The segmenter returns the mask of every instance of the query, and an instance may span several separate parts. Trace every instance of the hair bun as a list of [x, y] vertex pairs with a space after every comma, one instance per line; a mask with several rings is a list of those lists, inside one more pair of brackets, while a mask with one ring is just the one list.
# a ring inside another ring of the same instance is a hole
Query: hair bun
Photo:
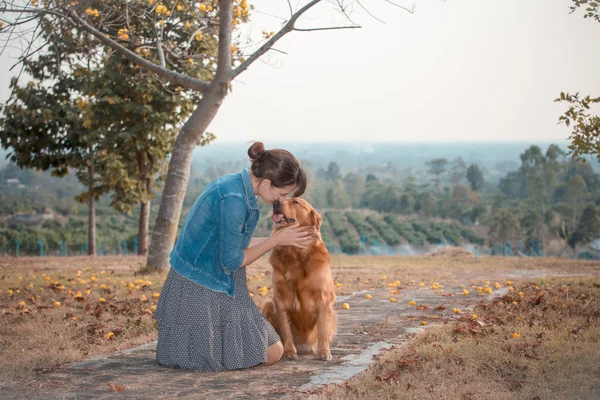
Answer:
[[251, 161], [253, 162], [266, 152], [264, 145], [262, 142], [256, 142], [252, 144], [248, 150], [248, 155]]

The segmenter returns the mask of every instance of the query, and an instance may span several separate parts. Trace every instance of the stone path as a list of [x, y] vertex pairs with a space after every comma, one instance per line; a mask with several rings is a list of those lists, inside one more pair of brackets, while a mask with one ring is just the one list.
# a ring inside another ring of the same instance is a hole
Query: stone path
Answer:
[[[421, 321], [426, 320], [429, 326], [454, 316], [452, 309], [456, 307], [467, 310], [486, 298], [470, 289], [470, 283], [466, 280], [443, 286], [445, 294], [455, 293], [453, 296], [444, 296], [426, 287], [415, 290], [401, 289], [401, 293], [395, 296], [398, 302], [389, 302], [389, 290], [380, 289], [371, 293], [374, 298], [366, 300], [364, 291], [348, 296], [338, 296], [336, 307], [338, 311], [339, 322], [337, 339], [332, 347], [333, 360], [329, 362], [317, 361], [311, 356], [300, 356], [298, 360], [281, 362], [273, 366], [218, 373], [204, 373], [176, 370], [160, 367], [155, 362], [155, 342], [111, 355], [67, 365], [49, 373], [38, 375], [24, 387], [6, 382], [0, 382], [0, 398], [7, 399], [169, 399], [177, 398], [200, 399], [288, 399], [301, 398], [321, 385], [343, 381], [367, 368], [372, 363], [372, 357], [382, 349], [401, 345], [422, 328]], [[408, 305], [409, 300], [430, 307], [426, 310], [418, 310]], [[126, 387], [123, 391], [117, 392], [108, 387], [109, 382]], [[465, 285], [472, 293], [463, 297], [461, 284]], [[350, 310], [342, 310], [341, 303], [349, 303]], [[494, 295], [504, 294], [506, 289], [494, 290]], [[440, 305], [444, 305], [446, 310], [435, 310]]]

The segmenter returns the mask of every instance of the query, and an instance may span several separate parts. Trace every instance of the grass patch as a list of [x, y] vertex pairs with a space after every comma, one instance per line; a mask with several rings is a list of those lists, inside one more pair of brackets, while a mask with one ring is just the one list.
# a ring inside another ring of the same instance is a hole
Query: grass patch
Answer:
[[600, 280], [596, 278], [567, 278], [521, 284], [502, 297], [475, 307], [473, 311], [457, 320], [423, 331], [404, 346], [386, 352], [364, 373], [350, 380], [344, 386], [331, 386], [312, 395], [311, 398], [346, 399], [536, 399], [587, 399], [600, 398]]

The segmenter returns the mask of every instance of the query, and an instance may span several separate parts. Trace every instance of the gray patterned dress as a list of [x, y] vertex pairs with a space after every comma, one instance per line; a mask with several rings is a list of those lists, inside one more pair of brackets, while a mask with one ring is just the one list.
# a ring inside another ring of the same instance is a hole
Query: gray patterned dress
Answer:
[[235, 296], [231, 297], [224, 293], [208, 289], [189, 280], [171, 269], [163, 287], [155, 314], [159, 331], [156, 360], [159, 364], [168, 367], [204, 371], [218, 371], [249, 368], [267, 361], [267, 347], [279, 341], [279, 337], [269, 322], [264, 319], [249, 295], [246, 277], [246, 268], [241, 268], [235, 272]]

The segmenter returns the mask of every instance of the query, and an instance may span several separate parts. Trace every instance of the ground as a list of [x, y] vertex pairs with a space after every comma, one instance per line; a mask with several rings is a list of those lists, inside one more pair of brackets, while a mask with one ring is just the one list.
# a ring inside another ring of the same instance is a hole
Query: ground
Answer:
[[[274, 366], [219, 373], [201, 373], [160, 368], [155, 362], [155, 328], [152, 324], [152, 306], [157, 300], [151, 296], [159, 291], [165, 272], [151, 277], [134, 276], [144, 260], [135, 257], [60, 258], [1, 259], [0, 346], [0, 388], [5, 398], [93, 399], [114, 398], [249, 398], [301, 398], [322, 395], [323, 390], [344, 382], [369, 368], [388, 349], [401, 348], [419, 332], [472, 317], [472, 309], [478, 305], [509, 294], [514, 286], [539, 278], [596, 277], [600, 276], [600, 263], [558, 259], [485, 257], [477, 259], [469, 255], [448, 253], [435, 256], [407, 257], [333, 256], [331, 268], [337, 287], [338, 334], [332, 349], [333, 360], [329, 362], [318, 361], [312, 356], [302, 356], [296, 361], [282, 361]], [[249, 288], [259, 306], [270, 295], [269, 266], [264, 258], [248, 268]], [[32, 342], [22, 336], [36, 336], [25, 328], [28, 324], [41, 332], [39, 340]], [[75, 346], [66, 355], [49, 347], [68, 347], [69, 342]], [[85, 300], [75, 300], [78, 290]], [[50, 307], [52, 301], [59, 301], [62, 305]], [[44, 343], [50, 340], [57, 344], [50, 346]], [[38, 368], [30, 368], [32, 363], [38, 363]], [[97, 302], [105, 295], [105, 302]]]

